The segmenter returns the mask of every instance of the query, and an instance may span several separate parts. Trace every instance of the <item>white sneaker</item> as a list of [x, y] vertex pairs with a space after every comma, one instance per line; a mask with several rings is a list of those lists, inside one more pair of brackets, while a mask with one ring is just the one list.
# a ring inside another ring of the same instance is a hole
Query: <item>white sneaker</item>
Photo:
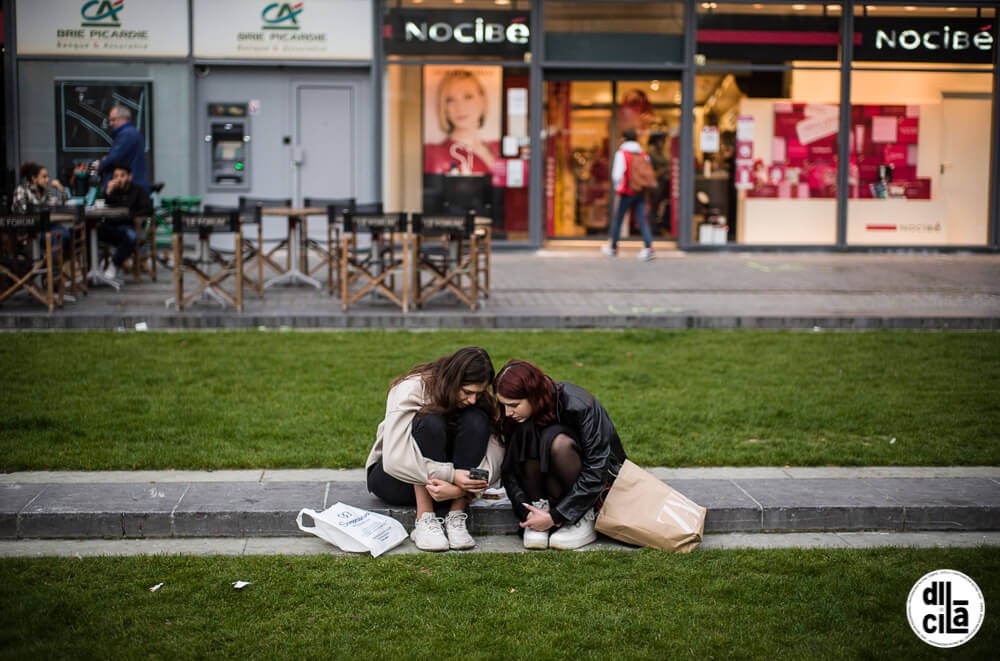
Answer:
[[104, 270], [103, 276], [107, 279], [114, 280], [117, 276], [117, 267], [111, 262], [105, 271]]
[[565, 525], [551, 534], [549, 538], [549, 548], [571, 550], [579, 548], [595, 541], [597, 537], [595, 530], [595, 523], [596, 515], [591, 509], [573, 525]]
[[603, 245], [601, 248], [601, 253], [608, 257], [617, 257], [617, 249], [613, 248], [609, 245]]
[[410, 537], [418, 549], [425, 551], [445, 551], [449, 549], [449, 542], [442, 527], [441, 520], [431, 512], [426, 512], [416, 522]]
[[650, 261], [655, 259], [655, 251], [651, 248], [644, 248], [639, 251], [637, 256], [637, 260], [642, 261]]
[[449, 545], [451, 549], [467, 549], [472, 548], [477, 544], [468, 532], [466, 522], [468, 517], [467, 513], [459, 511], [453, 511], [448, 513], [444, 520], [444, 525]]
[[[550, 535], [548, 531], [536, 531], [529, 528], [525, 528], [523, 534], [523, 544], [526, 549], [544, 549], [548, 548]], [[531, 503], [535, 507], [549, 512], [549, 504], [547, 500], [543, 499]]]

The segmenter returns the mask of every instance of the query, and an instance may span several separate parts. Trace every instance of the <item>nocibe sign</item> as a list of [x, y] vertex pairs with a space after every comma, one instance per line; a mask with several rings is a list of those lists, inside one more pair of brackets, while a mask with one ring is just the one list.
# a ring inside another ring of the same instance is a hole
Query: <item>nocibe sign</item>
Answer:
[[992, 63], [996, 37], [997, 25], [994, 18], [972, 19], [899, 18], [883, 19], [859, 18], [855, 29], [862, 35], [861, 42], [854, 47], [854, 60], [971, 63]]
[[450, 10], [445, 11], [425, 10], [396, 10], [390, 12], [383, 27], [386, 52], [390, 54], [407, 55], [452, 55], [456, 56], [485, 55], [520, 58], [528, 51], [530, 38], [529, 13], [520, 12], [476, 11]]

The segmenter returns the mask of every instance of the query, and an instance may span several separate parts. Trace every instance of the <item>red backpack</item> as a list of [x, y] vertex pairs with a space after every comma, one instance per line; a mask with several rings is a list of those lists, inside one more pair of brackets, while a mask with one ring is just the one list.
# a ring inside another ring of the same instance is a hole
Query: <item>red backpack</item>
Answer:
[[627, 187], [633, 194], [646, 193], [657, 189], [657, 180], [652, 166], [647, 156], [643, 152], [635, 153], [626, 151]]

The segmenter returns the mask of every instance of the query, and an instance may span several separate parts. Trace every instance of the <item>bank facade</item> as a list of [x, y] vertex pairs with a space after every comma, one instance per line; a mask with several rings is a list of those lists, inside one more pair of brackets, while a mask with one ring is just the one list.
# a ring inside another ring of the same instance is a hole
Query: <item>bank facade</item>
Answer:
[[387, 210], [445, 211], [469, 208], [492, 218], [497, 246], [598, 245], [606, 239], [614, 206], [610, 163], [623, 130], [636, 130], [641, 143], [660, 142], [666, 166], [651, 200], [657, 242], [687, 250], [931, 250], [990, 251], [1000, 250], [1000, 110], [998, 106], [998, 20], [994, 3], [822, 2], [588, 2], [577, 0], [304, 0], [286, 3], [261, 0], [4, 0], [4, 189], [11, 189], [19, 162], [34, 160], [61, 176], [79, 161], [100, 156], [110, 144], [106, 116], [111, 103], [127, 104], [146, 138], [153, 180], [166, 182], [165, 194], [201, 196], [206, 203], [234, 205], [238, 197], [354, 197], [358, 202], [382, 201]]

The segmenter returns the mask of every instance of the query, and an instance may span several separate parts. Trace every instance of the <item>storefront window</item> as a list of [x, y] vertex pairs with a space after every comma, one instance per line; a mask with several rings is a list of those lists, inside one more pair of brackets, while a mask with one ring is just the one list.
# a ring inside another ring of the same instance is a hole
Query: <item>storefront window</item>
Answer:
[[859, 37], [851, 80], [851, 186], [848, 203], [847, 243], [853, 245], [920, 246], [984, 246], [988, 240], [988, 215], [990, 164], [993, 52], [997, 35], [996, 10], [991, 8], [908, 7], [871, 5], [858, 9], [854, 24]]
[[527, 129], [528, 109], [527, 99], [528, 69], [485, 65], [426, 64], [418, 66], [392, 65], [386, 68], [386, 112], [385, 204], [395, 210], [447, 213], [463, 213], [472, 208], [478, 215], [492, 217], [496, 239], [528, 240], [528, 214], [527, 210], [529, 142]]
[[388, 8], [384, 21], [384, 48], [389, 61], [385, 74], [385, 102], [384, 205], [393, 210], [430, 213], [464, 213], [469, 210], [492, 219], [495, 239], [528, 240], [528, 104], [529, 70], [526, 64], [511, 64], [529, 59], [529, 17], [524, 2], [499, 5], [491, 1], [474, 3], [406, 2]]
[[545, 57], [547, 62], [566, 61], [619, 62], [639, 63], [644, 62], [681, 62], [683, 58], [683, 3], [676, 1], [581, 2], [577, 0], [551, 0], [544, 2]]
[[712, 245], [731, 243], [758, 245], [832, 245], [836, 243], [837, 191], [837, 150], [839, 131], [840, 76], [839, 71], [840, 7], [836, 4], [703, 3], [699, 4], [696, 61], [700, 63], [694, 100], [695, 202], [692, 235], [694, 242]]
[[[544, 86], [546, 195], [546, 236], [552, 238], [607, 237], [615, 204], [615, 196], [612, 190], [611, 171], [614, 154], [624, 130], [635, 129], [643, 147], [659, 160], [654, 163], [660, 186], [650, 196], [647, 213], [655, 239], [673, 239], [677, 229], [670, 208], [669, 167], [670, 142], [679, 134], [681, 89], [679, 80], [611, 80], [548, 81]], [[636, 220], [632, 219], [623, 226], [622, 236], [639, 235]]]

